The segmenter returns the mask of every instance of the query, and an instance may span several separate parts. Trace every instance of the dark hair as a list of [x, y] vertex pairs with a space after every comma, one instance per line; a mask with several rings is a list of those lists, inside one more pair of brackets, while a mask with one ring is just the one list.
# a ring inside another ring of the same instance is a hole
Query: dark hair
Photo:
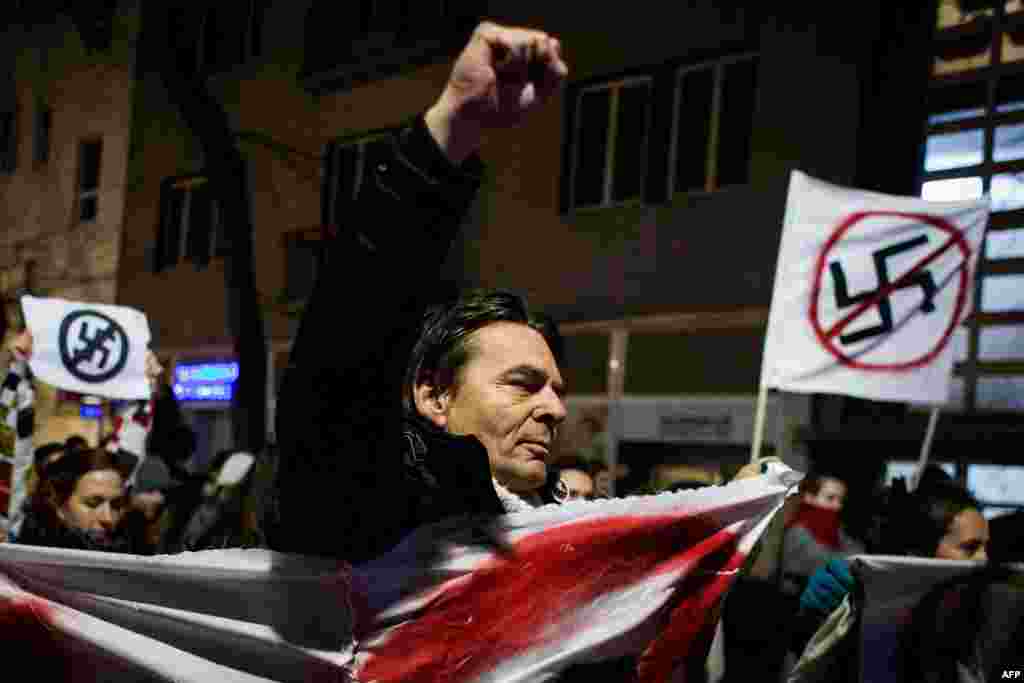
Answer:
[[841, 482], [845, 484], [844, 480], [836, 474], [825, 471], [818, 471], [807, 475], [800, 483], [798, 489], [801, 494], [808, 494], [814, 496], [819, 493], [822, 485], [826, 479], [833, 479]]
[[83, 449], [88, 448], [88, 441], [83, 436], [76, 434], [67, 437], [64, 443], [64, 448], [68, 450]]
[[888, 515], [888, 531], [885, 541], [885, 552], [930, 557], [934, 557], [941, 540], [945, 536], [957, 515], [968, 509], [980, 509], [979, 503], [967, 490], [953, 483], [933, 483], [912, 493], [906, 493], [904, 480], [896, 480], [893, 485]]
[[543, 335], [557, 362], [563, 364], [563, 343], [555, 324], [550, 318], [530, 311], [524, 298], [507, 290], [485, 289], [472, 289], [463, 293], [455, 300], [429, 309], [424, 316], [419, 333], [408, 362], [403, 389], [403, 407], [408, 417], [417, 415], [414, 398], [415, 386], [430, 381], [438, 394], [457, 387], [460, 371], [472, 357], [473, 347], [470, 336], [478, 330], [495, 322], [510, 322], [523, 324]]
[[41, 479], [44, 475], [44, 471], [48, 468], [48, 460], [52, 455], [65, 451], [66, 445], [59, 442], [50, 442], [35, 449], [34, 454], [34, 466], [37, 474]]
[[939, 466], [933, 463], [929, 463], [924, 469], [918, 481], [917, 487], [916, 491], [923, 491], [931, 488], [935, 486], [952, 485], [957, 485], [953, 477], [952, 477]]
[[102, 448], [66, 451], [64, 456], [46, 468], [46, 476], [42, 478], [38, 487], [34, 493], [30, 504], [35, 511], [52, 520], [56, 517], [56, 510], [65, 504], [72, 494], [79, 480], [87, 473], [100, 470], [115, 470], [125, 479], [128, 474], [124, 466], [120, 464], [115, 455]]

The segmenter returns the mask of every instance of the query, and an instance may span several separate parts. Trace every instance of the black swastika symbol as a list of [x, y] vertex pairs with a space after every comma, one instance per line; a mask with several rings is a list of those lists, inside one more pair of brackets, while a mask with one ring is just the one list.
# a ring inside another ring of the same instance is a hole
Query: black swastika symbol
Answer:
[[92, 360], [97, 352], [101, 354], [101, 360], [96, 364], [102, 369], [106, 367], [111, 353], [106, 343], [115, 339], [117, 331], [114, 327], [109, 325], [104, 328], [96, 330], [92, 336], [88, 337], [88, 323], [83, 323], [79, 332], [79, 341], [83, 342], [84, 346], [79, 347], [72, 356], [71, 363], [76, 366], [80, 365], [83, 361]]
[[129, 340], [123, 328], [113, 319], [97, 311], [81, 310], [70, 314], [60, 323], [59, 342], [62, 363], [69, 373], [79, 380], [93, 384], [108, 381], [124, 369], [129, 355]]
[[[895, 255], [921, 246], [928, 243], [927, 235], [920, 236], [879, 250], [872, 253], [879, 287], [850, 296], [844, 271], [840, 263], [835, 260], [828, 266], [834, 282], [837, 308], [846, 308], [876, 297], [879, 292], [918, 287], [922, 289], [924, 296], [920, 309], [925, 313], [930, 313], [935, 310], [934, 298], [938, 290], [930, 271], [924, 269], [916, 271], [911, 277], [903, 279], [896, 287], [892, 287], [886, 260]], [[840, 336], [840, 340], [844, 345], [856, 343], [864, 339], [886, 334], [893, 330], [892, 307], [888, 296], [881, 296], [877, 301], [877, 307], [881, 322], [877, 325]]]

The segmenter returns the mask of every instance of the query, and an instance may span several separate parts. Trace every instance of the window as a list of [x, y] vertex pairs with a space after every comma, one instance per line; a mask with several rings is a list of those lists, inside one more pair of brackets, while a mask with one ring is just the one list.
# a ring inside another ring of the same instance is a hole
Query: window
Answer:
[[967, 487], [984, 507], [986, 516], [990, 516], [994, 513], [1003, 512], [1008, 508], [1024, 509], [1024, 467], [989, 464], [967, 464]]
[[663, 201], [676, 193], [709, 192], [748, 182], [753, 118], [757, 87], [758, 57], [751, 52], [692, 64], [670, 63], [649, 71], [602, 82], [571, 86], [568, 93], [569, 109], [563, 181], [563, 210], [621, 205], [626, 203]]
[[79, 176], [77, 206], [78, 204], [78, 221], [83, 222], [91, 222], [96, 220], [98, 213], [98, 203], [102, 145], [102, 140], [91, 140], [81, 142], [79, 148]]
[[205, 176], [198, 175], [165, 180], [162, 191], [160, 221], [157, 240], [155, 270], [158, 271], [176, 266], [180, 261], [190, 261], [198, 265], [204, 265], [214, 256], [223, 256], [228, 253], [230, 246], [221, 220], [219, 206], [214, 196], [211, 185]]
[[228, 70], [262, 54], [262, 33], [267, 0], [245, 0], [239, 3], [213, 3], [203, 14], [198, 24], [189, 25], [188, 12], [184, 10], [172, 10], [168, 29], [172, 45], [177, 45], [179, 66], [186, 73], [213, 73]]
[[[966, 487], [979, 502], [985, 516], [990, 518], [1013, 511], [1024, 509], [1024, 466], [966, 462], [962, 460], [957, 463], [949, 462], [933, 462], [929, 463], [938, 466], [955, 481], [961, 482], [960, 473], [965, 473]], [[910, 461], [889, 461], [886, 466], [884, 485], [890, 486], [895, 478], [902, 477], [908, 485], [917, 469], [917, 463]]]
[[577, 207], [590, 206], [604, 206], [642, 197], [648, 155], [647, 151], [652, 85], [651, 78], [638, 78], [585, 89], [578, 94], [577, 107], [578, 116], [574, 147], [577, 151], [573, 182], [573, 205]]
[[[908, 485], [910, 484], [918, 466], [916, 462], [910, 461], [891, 461], [886, 464], [886, 468], [884, 476], [884, 486], [891, 486], [896, 478], [903, 478]], [[953, 479], [957, 477], [957, 468], [956, 464], [947, 462], [941, 463], [930, 463], [936, 465]]]
[[376, 161], [390, 143], [391, 131], [383, 131], [356, 139], [348, 139], [333, 143], [327, 152], [323, 204], [324, 225], [341, 226], [345, 224], [348, 212], [352, 210], [354, 201], [357, 196], [368, 169], [372, 169]]
[[1024, 52], [1024, 12], [1019, 3], [975, 3], [976, 9], [964, 10], [959, 0], [942, 0], [939, 5], [920, 196], [933, 200], [969, 199], [991, 194], [992, 213], [975, 285], [975, 313], [957, 334], [958, 344], [951, 408], [968, 412], [1024, 413], [1024, 263]]
[[44, 163], [49, 160], [50, 134], [52, 122], [52, 111], [47, 107], [41, 107], [36, 114], [34, 133], [34, 143], [33, 160], [37, 163]]
[[16, 108], [0, 113], [0, 172], [11, 173], [16, 169], [17, 147], [16, 121], [17, 115]]
[[670, 181], [670, 192], [713, 191], [728, 185], [743, 184], [747, 182], [757, 77], [757, 57], [751, 56], [680, 70], [675, 95], [672, 177]]

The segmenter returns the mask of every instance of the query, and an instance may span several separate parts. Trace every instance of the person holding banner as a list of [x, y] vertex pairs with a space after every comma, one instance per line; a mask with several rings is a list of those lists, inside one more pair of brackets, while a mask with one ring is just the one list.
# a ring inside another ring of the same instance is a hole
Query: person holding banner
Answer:
[[[9, 508], [9, 530], [11, 538], [26, 543], [20, 536], [24, 507], [35, 507], [37, 531], [45, 530], [41, 538], [67, 538], [59, 522], [62, 517], [56, 513], [65, 502], [79, 499], [74, 495], [79, 478], [97, 467], [105, 471], [99, 460], [91, 465], [82, 464], [95, 458], [81, 436], [74, 435], [57, 451], [41, 453], [38, 461], [33, 463], [31, 448], [35, 422], [32, 384], [30, 380], [29, 367], [35, 348], [35, 339], [30, 329], [24, 329], [9, 342], [9, 351], [13, 359], [6, 384], [18, 390], [5, 392], [3, 398], [7, 403], [7, 395], [16, 396], [23, 391], [28, 398], [18, 403], [19, 417], [13, 419], [18, 425], [18, 448], [26, 451], [26, 455], [17, 455], [14, 462], [25, 461], [26, 466], [19, 470], [16, 466], [12, 482], [14, 491]], [[98, 450], [107, 454], [101, 460], [111, 459], [122, 481], [117, 485], [113, 477], [96, 475], [102, 495], [112, 500], [120, 500], [120, 494], [114, 492], [131, 484], [134, 475], [145, 456], [145, 445], [151, 424], [151, 406], [147, 400], [127, 404], [115, 418], [115, 428]], [[98, 537], [106, 537], [119, 520], [119, 515], [110, 510], [102, 523], [93, 519], [94, 515], [77, 515], [78, 519], [90, 518], [81, 525]], [[155, 355], [148, 348], [143, 355], [143, 380], [151, 392], [157, 388], [157, 381], [163, 369]], [[67, 471], [55, 490], [47, 482], [51, 474], [67, 467], [78, 475], [67, 481]], [[34, 463], [38, 468], [36, 490], [30, 492], [27, 486], [28, 474]], [[34, 306], [45, 306], [46, 299], [35, 301]], [[42, 499], [34, 498], [42, 490]], [[83, 493], [83, 500], [91, 495]], [[31, 492], [32, 500], [25, 499]]]
[[[322, 269], [299, 330], [276, 404], [281, 453], [278, 477], [278, 522], [268, 529], [272, 549], [337, 557], [358, 563], [380, 555], [417, 527], [454, 515], [499, 515], [534, 498], [546, 477], [546, 465], [557, 428], [567, 414], [561, 399], [565, 391], [557, 357], [559, 345], [549, 321], [529, 310], [522, 298], [508, 292], [476, 291], [425, 313], [438, 286], [440, 266], [479, 185], [483, 167], [476, 153], [487, 131], [516, 125], [557, 91], [568, 72], [558, 40], [540, 31], [485, 24], [479, 25], [455, 63], [446, 87], [434, 105], [400, 131], [379, 158], [371, 158], [350, 227], [331, 246], [331, 268]], [[339, 304], [344, 299], [344, 317], [358, 327], [338, 335]], [[333, 531], [327, 534], [321, 524], [325, 500], [331, 502]]]
[[784, 591], [795, 599], [799, 597], [811, 575], [830, 559], [865, 551], [863, 545], [848, 535], [842, 527], [840, 514], [844, 505], [847, 493], [846, 483], [836, 477], [819, 473], [808, 475], [800, 484], [800, 498], [799, 505], [792, 519], [787, 522], [784, 540], [782, 567]]
[[[989, 529], [979, 504], [965, 489], [953, 483], [937, 482], [908, 494], [901, 480], [894, 484], [883, 538], [885, 554], [984, 562], [988, 560]], [[849, 596], [855, 592], [857, 581], [846, 558], [835, 558], [814, 573], [801, 596], [794, 647], [804, 653], [790, 677], [790, 681], [832, 680], [827, 672], [855, 670], [846, 660], [852, 656], [849, 625], [855, 621], [856, 609]]]

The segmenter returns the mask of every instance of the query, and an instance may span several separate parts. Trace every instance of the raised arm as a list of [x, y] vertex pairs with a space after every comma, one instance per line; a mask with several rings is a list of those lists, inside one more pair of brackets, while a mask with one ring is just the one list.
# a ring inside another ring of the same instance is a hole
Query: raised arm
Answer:
[[278, 479], [278, 524], [272, 525], [271, 544], [276, 549], [341, 557], [354, 561], [374, 556], [394, 542], [389, 533], [402, 527], [407, 504], [396, 484], [401, 478], [401, 383], [409, 352], [429, 297], [436, 292], [442, 263], [480, 183], [483, 168], [476, 154], [486, 130], [516, 124], [558, 88], [567, 71], [559, 55], [559, 44], [542, 32], [484, 24], [478, 27], [454, 65], [449, 81], [437, 102], [394, 136], [390, 146], [365, 162], [366, 173], [359, 196], [331, 249], [306, 308], [277, 401], [277, 432], [281, 454]]

